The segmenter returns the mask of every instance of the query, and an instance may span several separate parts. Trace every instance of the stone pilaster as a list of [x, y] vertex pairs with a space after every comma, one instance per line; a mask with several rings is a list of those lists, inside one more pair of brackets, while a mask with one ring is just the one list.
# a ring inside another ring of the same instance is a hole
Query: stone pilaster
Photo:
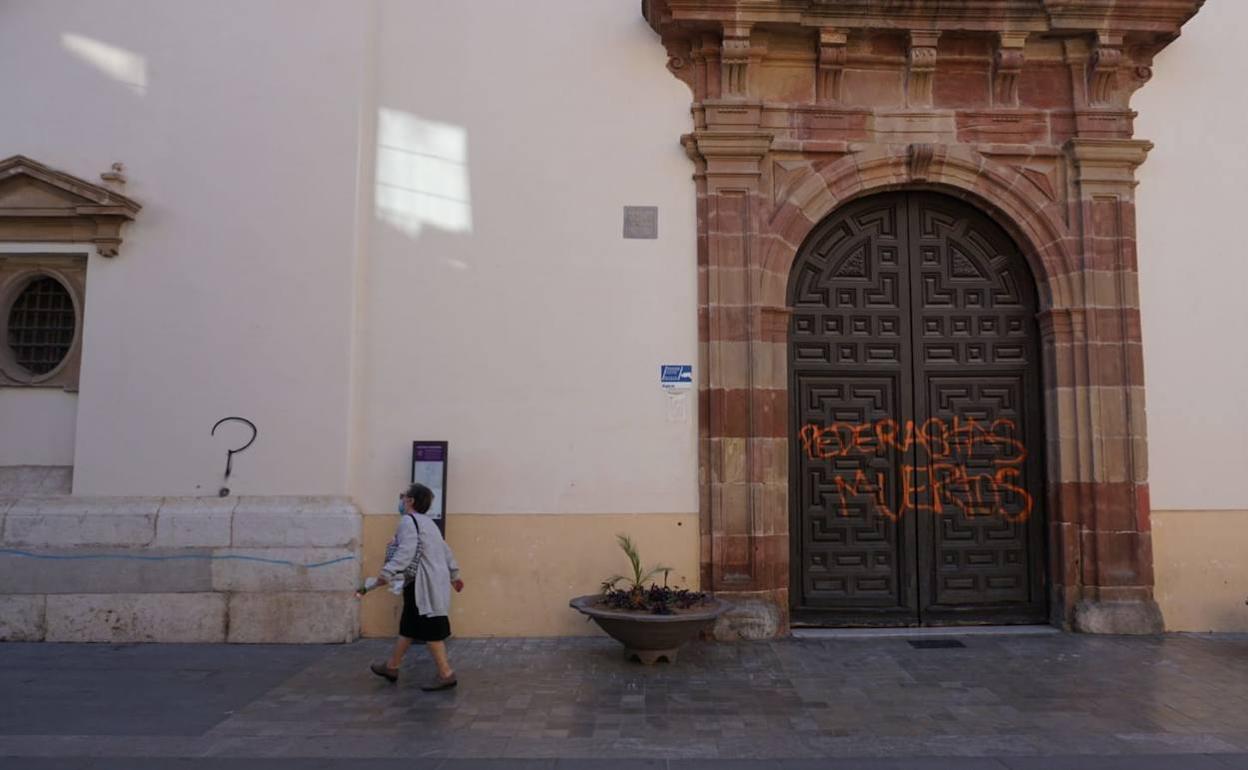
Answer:
[[1138, 140], [1074, 139], [1068, 145], [1078, 191], [1082, 288], [1082, 307], [1074, 311], [1082, 320], [1069, 339], [1070, 354], [1079, 364], [1055, 383], [1060, 398], [1070, 402], [1083, 419], [1059, 428], [1059, 440], [1073, 438], [1079, 446], [1079, 464], [1063, 469], [1057, 497], [1063, 520], [1077, 527], [1079, 562], [1082, 566], [1077, 594], [1067, 594], [1066, 604], [1076, 629], [1113, 633], [1145, 633], [1162, 631], [1162, 618], [1153, 597], [1152, 553], [1149, 515], [1142, 343], [1139, 314], [1134, 209], [1134, 171], [1144, 160], [1151, 144]]

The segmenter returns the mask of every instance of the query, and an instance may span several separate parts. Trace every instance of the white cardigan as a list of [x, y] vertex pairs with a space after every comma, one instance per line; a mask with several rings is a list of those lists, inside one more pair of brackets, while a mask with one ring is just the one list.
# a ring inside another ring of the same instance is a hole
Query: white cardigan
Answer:
[[[425, 515], [406, 513], [401, 516], [396, 533], [398, 544], [393, 556], [381, 569], [381, 575], [390, 582], [402, 578], [404, 571], [420, 551], [413, 582], [416, 604], [422, 616], [449, 616], [451, 581], [459, 579], [459, 567], [449, 546], [444, 540], [435, 522]], [[419, 547], [423, 540], [424, 547]]]

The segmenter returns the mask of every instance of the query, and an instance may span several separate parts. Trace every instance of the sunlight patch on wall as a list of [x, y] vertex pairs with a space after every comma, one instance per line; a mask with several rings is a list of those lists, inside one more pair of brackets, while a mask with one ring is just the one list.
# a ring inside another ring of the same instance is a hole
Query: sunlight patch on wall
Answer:
[[378, 118], [378, 140], [376, 174], [375, 213], [378, 219], [413, 237], [418, 236], [424, 226], [430, 226], [449, 232], [471, 232], [472, 227], [469, 189], [466, 129], [454, 125], [424, 120], [404, 111], [380, 108]]
[[146, 59], [126, 49], [104, 43], [88, 37], [71, 33], [64, 33], [61, 37], [61, 45], [69, 52], [107, 76], [125, 85], [142, 97], [147, 91]]

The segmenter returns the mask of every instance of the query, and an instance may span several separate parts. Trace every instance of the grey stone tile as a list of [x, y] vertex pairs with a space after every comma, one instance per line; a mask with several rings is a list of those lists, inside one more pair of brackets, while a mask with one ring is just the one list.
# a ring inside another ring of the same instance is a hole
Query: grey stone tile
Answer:
[[555, 762], [555, 770], [666, 770], [668, 766], [667, 760], [655, 759], [560, 759]]
[[1225, 766], [1211, 755], [1191, 754], [1155, 754], [1151, 755], [1103, 756], [1090, 755], [1033, 757], [1029, 758], [1005, 758], [1001, 760], [1009, 770], [1225, 770]]
[[1248, 649], [1248, 637], [1109, 638], [1057, 634], [1037, 637], [973, 637], [965, 650], [915, 650], [900, 640], [785, 640], [755, 643], [690, 645], [675, 666], [644, 667], [625, 660], [614, 642], [602, 638], [451, 640], [451, 651], [462, 685], [451, 693], [423, 694], [416, 685], [430, 670], [425, 650], [414, 649], [396, 686], [368, 674], [367, 663], [388, 651], [387, 639], [324, 647], [173, 645], [2, 645], [0, 653], [0, 757], [201, 757], [215, 761], [301, 757], [311, 762], [364, 758], [377, 762], [415, 758], [425, 763], [465, 759], [712, 761], [740, 760], [779, 770], [790, 763], [939, 758], [1014, 759], [1051, 756], [1091, 761], [1110, 755], [1199, 755], [1248, 751], [1248, 670], [1237, 664]]

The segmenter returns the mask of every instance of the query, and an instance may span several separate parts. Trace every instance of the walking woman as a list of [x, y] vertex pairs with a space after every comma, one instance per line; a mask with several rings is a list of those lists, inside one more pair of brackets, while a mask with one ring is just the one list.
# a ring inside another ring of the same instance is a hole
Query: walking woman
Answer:
[[404, 655], [413, 643], [426, 643], [437, 668], [437, 677], [420, 688], [428, 692], [456, 687], [457, 680], [449, 661], [445, 641], [450, 636], [449, 615], [451, 586], [458, 592], [464, 589], [457, 562], [434, 521], [425, 515], [433, 500], [433, 491], [422, 485], [413, 483], [400, 499], [401, 518], [395, 535], [393, 555], [382, 567], [377, 581], [382, 584], [403, 580], [403, 606], [398, 637], [389, 660], [371, 664], [372, 673], [396, 683]]

